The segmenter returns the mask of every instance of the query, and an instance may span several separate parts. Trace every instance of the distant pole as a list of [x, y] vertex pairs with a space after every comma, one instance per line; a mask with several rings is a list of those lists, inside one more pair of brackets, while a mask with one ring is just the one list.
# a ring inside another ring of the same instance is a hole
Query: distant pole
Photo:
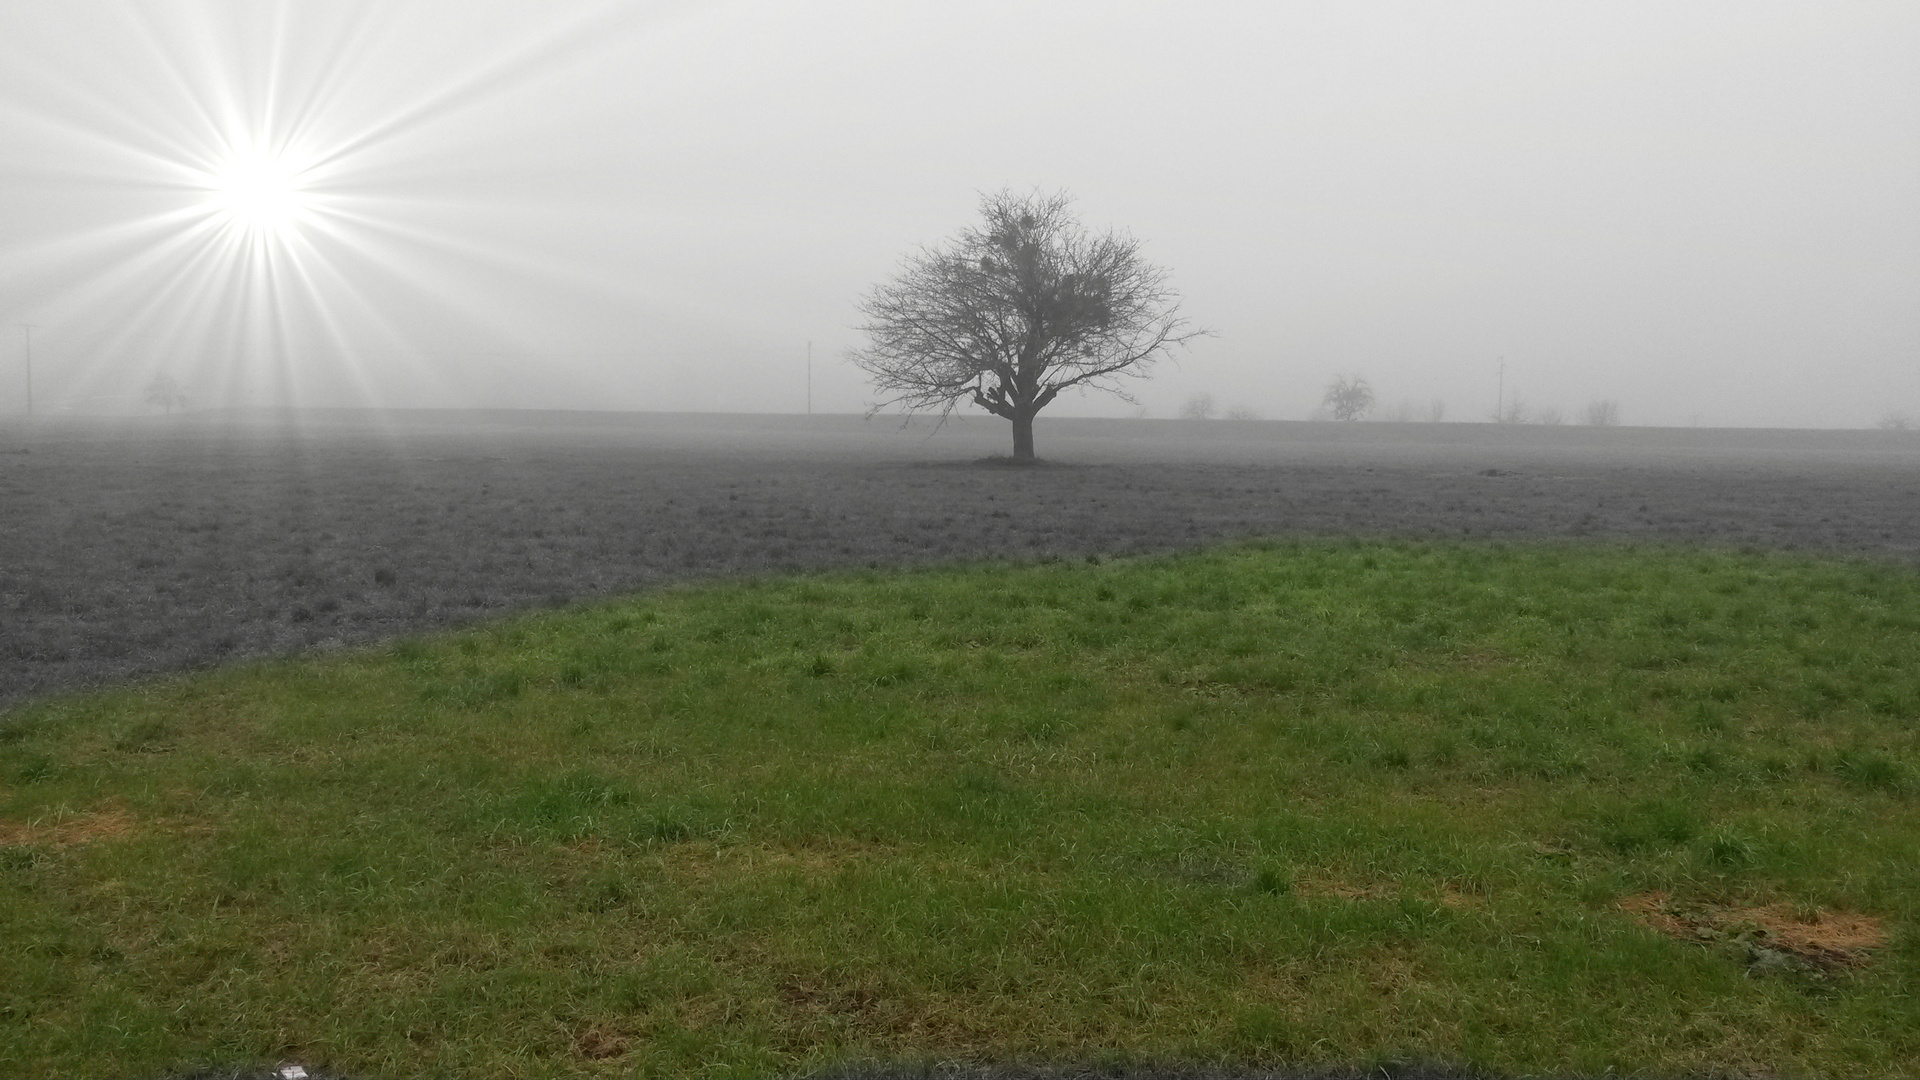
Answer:
[[26, 411], [29, 418], [34, 414], [33, 397], [31, 330], [37, 327], [33, 324], [20, 324], [23, 332], [25, 368], [26, 394]]
[[809, 339], [806, 346], [807, 366], [807, 414], [811, 416], [813, 412], [812, 395], [812, 374], [813, 370], [811, 341]]
[[1504, 407], [1504, 373], [1505, 367], [1504, 358], [1500, 358], [1498, 366], [1497, 398], [1495, 419], [1497, 423], [1505, 422]]

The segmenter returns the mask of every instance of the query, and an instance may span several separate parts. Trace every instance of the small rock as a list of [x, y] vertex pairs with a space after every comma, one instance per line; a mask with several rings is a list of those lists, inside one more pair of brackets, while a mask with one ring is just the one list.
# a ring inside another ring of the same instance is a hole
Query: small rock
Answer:
[[1749, 945], [1747, 950], [1748, 974], [1765, 975], [1799, 974], [1811, 971], [1813, 966], [1804, 959], [1790, 952], [1766, 947]]

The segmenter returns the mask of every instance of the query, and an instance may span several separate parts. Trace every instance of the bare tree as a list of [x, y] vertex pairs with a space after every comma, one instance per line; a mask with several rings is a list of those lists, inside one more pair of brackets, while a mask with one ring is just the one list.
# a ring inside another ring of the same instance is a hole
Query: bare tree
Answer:
[[1370, 412], [1374, 404], [1374, 392], [1365, 379], [1359, 376], [1338, 375], [1327, 387], [1323, 402], [1336, 420], [1348, 422], [1360, 419]]
[[1501, 412], [1494, 414], [1495, 423], [1510, 424], [1522, 424], [1526, 422], [1530, 414], [1528, 407], [1523, 400], [1516, 396], [1506, 401]]
[[155, 375], [144, 388], [143, 399], [148, 405], [161, 409], [169, 415], [176, 407], [184, 410], [187, 404], [187, 400], [184, 390], [175, 378], [167, 373], [163, 372]]
[[1446, 410], [1445, 401], [1436, 398], [1430, 401], [1427, 412], [1427, 421], [1431, 423], [1443, 422]]
[[1015, 460], [1033, 460], [1033, 418], [1067, 388], [1092, 387], [1132, 400], [1117, 384], [1121, 376], [1141, 376], [1172, 347], [1201, 334], [1178, 315], [1179, 299], [1164, 270], [1143, 261], [1139, 242], [1122, 233], [1089, 234], [1070, 211], [1069, 195], [1001, 192], [982, 197], [980, 222], [940, 248], [925, 248], [907, 258], [899, 275], [859, 301], [869, 345], [850, 354], [852, 361], [871, 376], [883, 397], [872, 408], [901, 407], [907, 411], [938, 410], [943, 418], [965, 401], [1011, 421]]
[[1610, 400], [1596, 400], [1588, 404], [1584, 413], [1584, 423], [1590, 426], [1615, 426], [1619, 425], [1620, 411], [1617, 402]]
[[1215, 416], [1217, 409], [1215, 400], [1211, 394], [1202, 392], [1191, 396], [1182, 406], [1179, 414], [1182, 419], [1195, 420], [1209, 420]]
[[1565, 416], [1558, 408], [1545, 407], [1536, 411], [1533, 418], [1536, 423], [1549, 426], [1559, 426], [1565, 423]]

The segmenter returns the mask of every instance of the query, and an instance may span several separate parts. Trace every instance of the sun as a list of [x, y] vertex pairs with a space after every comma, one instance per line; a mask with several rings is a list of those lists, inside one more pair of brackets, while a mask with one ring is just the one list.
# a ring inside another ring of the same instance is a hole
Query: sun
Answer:
[[229, 158], [211, 177], [212, 207], [240, 229], [253, 234], [283, 234], [296, 229], [309, 208], [309, 197], [304, 185], [303, 169], [287, 155], [242, 150]]

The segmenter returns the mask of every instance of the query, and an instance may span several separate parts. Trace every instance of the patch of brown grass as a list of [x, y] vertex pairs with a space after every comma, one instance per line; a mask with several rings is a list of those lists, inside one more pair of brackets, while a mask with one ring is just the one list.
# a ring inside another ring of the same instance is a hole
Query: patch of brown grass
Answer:
[[604, 1023], [594, 1023], [574, 1032], [570, 1041], [573, 1057], [596, 1061], [622, 1057], [628, 1052], [631, 1040], [628, 1034]]
[[1872, 951], [1884, 945], [1887, 939], [1882, 920], [1874, 916], [1801, 909], [1782, 903], [1758, 906], [1679, 903], [1662, 891], [1652, 891], [1620, 900], [1620, 909], [1644, 925], [1673, 937], [1700, 942], [1730, 941], [1786, 953], [1819, 968], [1828, 969], [1860, 966], [1870, 960]]
[[718, 878], [788, 870], [810, 877], [826, 877], [859, 863], [890, 858], [891, 850], [882, 846], [854, 840], [831, 840], [789, 849], [760, 845], [721, 845], [702, 843], [678, 845], [663, 854], [663, 868], [681, 880], [704, 881]]
[[105, 809], [47, 820], [24, 822], [0, 821], [0, 847], [15, 846], [40, 846], [63, 847], [125, 838], [135, 831], [135, 821], [122, 808], [110, 807]]
[[1318, 879], [1308, 879], [1295, 882], [1295, 889], [1300, 895], [1315, 898], [1328, 898], [1355, 901], [1386, 899], [1394, 895], [1396, 891], [1388, 884], [1378, 882], [1362, 884], [1340, 880]]
[[1459, 670], [1477, 672], [1493, 671], [1503, 669], [1511, 663], [1510, 658], [1496, 651], [1488, 649], [1473, 649], [1461, 652], [1454, 660], [1454, 666]]
[[1441, 883], [1437, 900], [1444, 906], [1458, 910], [1486, 907], [1489, 898], [1482, 891], [1470, 886], [1463, 886], [1450, 882]]
[[1410, 889], [1391, 881], [1360, 882], [1330, 878], [1307, 878], [1295, 882], [1293, 891], [1302, 896], [1317, 899], [1333, 899], [1359, 902], [1395, 899], [1403, 895], [1422, 896], [1448, 908], [1461, 910], [1485, 908], [1490, 900], [1483, 891], [1473, 886], [1449, 881], [1441, 882], [1431, 891], [1416, 888]]

